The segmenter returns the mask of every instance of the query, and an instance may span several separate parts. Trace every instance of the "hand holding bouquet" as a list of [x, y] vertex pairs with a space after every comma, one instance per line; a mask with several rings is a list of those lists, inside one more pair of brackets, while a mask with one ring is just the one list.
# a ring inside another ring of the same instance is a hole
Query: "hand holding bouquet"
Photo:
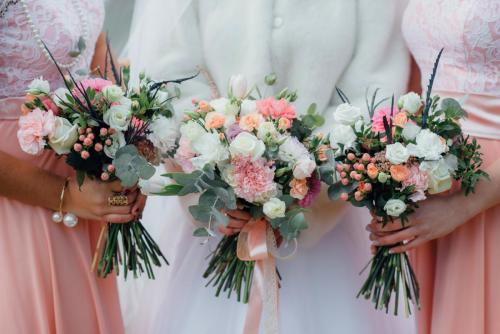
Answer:
[[[451, 189], [453, 179], [460, 181], [462, 189], [466, 195], [473, 191], [475, 185], [480, 178], [488, 176], [480, 169], [482, 162], [480, 148], [476, 141], [463, 134], [458, 121], [467, 115], [455, 99], [442, 99], [438, 96], [431, 97], [432, 86], [441, 52], [436, 61], [424, 103], [418, 94], [410, 93], [401, 97], [395, 107], [393, 98], [390, 108], [377, 108], [376, 91], [371, 102], [367, 102], [371, 116], [371, 123], [367, 124], [363, 122], [352, 127], [353, 139], [349, 145], [340, 145], [337, 152], [339, 164], [335, 167], [340, 175], [340, 182], [330, 187], [329, 192], [332, 198], [348, 201], [356, 206], [366, 206], [379, 218], [382, 225], [399, 218], [403, 224], [408, 221], [408, 215], [418, 209], [418, 202], [432, 195], [445, 192]], [[388, 247], [379, 247], [371, 263], [370, 273], [359, 294], [372, 299], [377, 308], [385, 308], [387, 313], [394, 292], [395, 314], [397, 314], [400, 286], [402, 290], [406, 313], [410, 312], [410, 299], [419, 306], [419, 292], [418, 283], [406, 254], [391, 254]], [[336, 118], [342, 116], [342, 107], [337, 112]], [[341, 93], [341, 97], [347, 101], [345, 96]]]

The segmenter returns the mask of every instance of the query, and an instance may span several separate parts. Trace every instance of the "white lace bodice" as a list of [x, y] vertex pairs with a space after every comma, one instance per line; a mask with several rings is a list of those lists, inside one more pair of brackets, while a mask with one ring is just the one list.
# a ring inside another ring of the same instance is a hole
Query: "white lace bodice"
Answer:
[[[61, 77], [53, 63], [46, 58], [37, 44], [35, 37], [28, 24], [28, 20], [22, 8], [21, 2], [17, 0], [0, 1], [5, 4], [9, 2], [0, 18], [0, 99], [9, 97], [22, 96], [27, 86], [33, 78], [42, 76], [52, 84], [62, 84]], [[81, 20], [75, 7], [73, 0], [26, 0], [29, 12], [42, 40], [46, 43], [58, 62], [65, 64], [70, 63], [74, 58], [70, 57], [69, 53], [74, 50], [83, 31]], [[88, 39], [86, 43], [86, 48], [78, 62], [71, 68], [72, 72], [81, 69], [88, 69], [94, 52], [95, 43], [102, 27], [104, 16], [104, 5], [102, 0], [78, 0], [82, 9], [88, 25]]]
[[403, 31], [409, 48], [422, 72], [423, 88], [427, 83], [428, 78], [432, 70], [433, 63], [440, 49], [445, 49], [441, 60], [437, 78], [434, 86], [436, 91], [446, 91], [483, 94], [500, 96], [500, 0], [411, 0], [406, 10], [403, 21]]

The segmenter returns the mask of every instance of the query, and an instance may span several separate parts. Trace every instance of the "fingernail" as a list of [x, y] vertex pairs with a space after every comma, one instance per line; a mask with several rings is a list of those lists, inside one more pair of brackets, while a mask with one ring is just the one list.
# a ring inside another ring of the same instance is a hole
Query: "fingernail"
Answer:
[[375, 240], [371, 243], [376, 246], [380, 246], [380, 241], [379, 240]]
[[394, 254], [394, 250], [393, 249], [389, 249], [388, 253], [390, 254]]

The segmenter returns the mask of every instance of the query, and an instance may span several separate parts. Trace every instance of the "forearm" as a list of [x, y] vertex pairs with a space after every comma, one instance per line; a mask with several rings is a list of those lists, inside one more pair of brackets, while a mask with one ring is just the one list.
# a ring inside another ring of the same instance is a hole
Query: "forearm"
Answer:
[[60, 193], [64, 183], [64, 178], [50, 173], [28, 163], [22, 160], [20, 160], [0, 151], [0, 196], [6, 197], [12, 199], [34, 206], [39, 206], [53, 210], [57, 210], [59, 205]]
[[[500, 204], [500, 158], [486, 169], [486, 170], [491, 180], [481, 179], [478, 183], [474, 193], [464, 198], [467, 211], [468, 211], [475, 215], [488, 209], [496, 205]], [[457, 195], [461, 196], [463, 195], [459, 194]]]
[[[101, 33], [98, 38], [96, 42], [94, 54], [91, 64], [91, 71], [94, 72], [99, 73], [99, 70], [103, 74], [106, 67], [106, 62], [107, 56], [106, 58], [107, 48], [106, 37], [105, 33]], [[107, 73], [107, 77], [111, 79], [113, 78], [113, 74], [111, 66], [108, 59]], [[113, 58], [114, 63], [117, 68], [119, 67], [116, 56], [111, 49], [111, 54]]]

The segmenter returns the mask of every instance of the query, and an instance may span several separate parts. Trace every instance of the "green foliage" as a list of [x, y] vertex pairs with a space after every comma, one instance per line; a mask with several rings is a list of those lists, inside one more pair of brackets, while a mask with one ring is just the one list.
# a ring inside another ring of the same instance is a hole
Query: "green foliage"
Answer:
[[467, 195], [473, 192], [476, 184], [482, 178], [489, 179], [488, 174], [481, 169], [482, 165], [482, 154], [480, 151], [480, 146], [475, 138], [471, 140], [469, 136], [465, 138], [460, 138], [457, 149], [454, 153], [458, 159], [458, 168], [455, 174], [455, 178], [461, 181], [461, 190]]
[[116, 153], [116, 157], [114, 163], [116, 170], [115, 174], [120, 180], [122, 185], [127, 188], [133, 186], [141, 179], [147, 180], [153, 176], [155, 172], [155, 168], [148, 163], [146, 159], [139, 154], [136, 147], [132, 145], [126, 145], [118, 150]]

